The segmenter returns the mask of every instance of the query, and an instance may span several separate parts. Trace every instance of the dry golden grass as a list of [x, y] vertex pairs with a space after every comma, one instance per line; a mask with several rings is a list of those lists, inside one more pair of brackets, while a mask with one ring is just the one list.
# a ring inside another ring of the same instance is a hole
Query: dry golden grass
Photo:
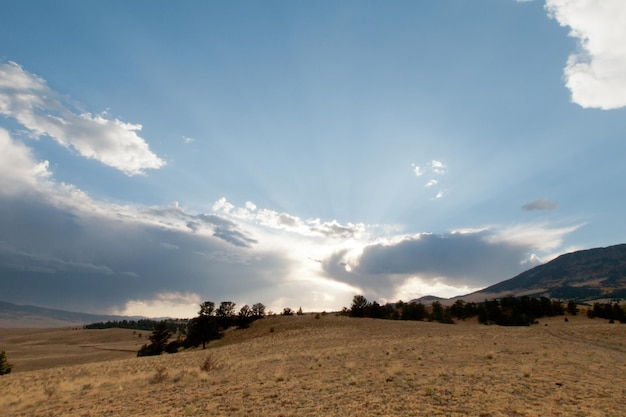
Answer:
[[83, 364], [96, 362], [135, 357], [142, 344], [146, 343], [151, 332], [123, 329], [87, 330], [80, 328], [13, 329], [0, 329], [0, 348], [5, 350], [10, 361], [14, 365], [13, 372], [18, 372], [57, 367], [67, 365]]
[[250, 329], [233, 331], [207, 349], [157, 357], [135, 358], [15, 373], [0, 377], [0, 408], [3, 416], [369, 416], [433, 415], [458, 416], [618, 416], [626, 414], [623, 404], [626, 393], [626, 326], [582, 318], [552, 319], [528, 328], [507, 328], [466, 323], [453, 325], [419, 322], [400, 322], [329, 316], [316, 319], [312, 316], [271, 317], [254, 323]]

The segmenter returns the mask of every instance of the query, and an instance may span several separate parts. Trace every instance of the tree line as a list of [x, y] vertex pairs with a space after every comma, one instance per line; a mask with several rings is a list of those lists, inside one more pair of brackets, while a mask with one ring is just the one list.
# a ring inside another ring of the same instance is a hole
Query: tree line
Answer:
[[[120, 328], [137, 330], [152, 331], [156, 325], [161, 321], [157, 320], [147, 319], [131, 320], [117, 320], [102, 322], [91, 323], [84, 326], [85, 329], [99, 329]], [[186, 328], [186, 324], [187, 320], [173, 319], [163, 320], [172, 333], [184, 332]]]
[[186, 349], [201, 346], [204, 350], [208, 342], [221, 338], [225, 330], [232, 327], [247, 328], [254, 321], [265, 317], [265, 306], [261, 303], [256, 303], [252, 307], [245, 305], [237, 312], [235, 303], [231, 301], [222, 301], [217, 309], [214, 302], [206, 301], [200, 304], [200, 309], [197, 316], [187, 321], [184, 332], [179, 332], [177, 340], [170, 341], [173, 333], [165, 321], [158, 322], [154, 325], [152, 333], [149, 337], [150, 343], [144, 344], [138, 352], [138, 356], [146, 356], [159, 355], [164, 352], [171, 353], [178, 352], [180, 348]]
[[[434, 321], [442, 323], [454, 323], [455, 319], [464, 320], [476, 317], [481, 324], [495, 324], [505, 326], [526, 326], [536, 323], [538, 318], [563, 315], [567, 312], [572, 315], [576, 315], [579, 311], [576, 301], [570, 300], [566, 304], [559, 300], [553, 300], [546, 297], [535, 298], [527, 296], [518, 297], [510, 296], [477, 303], [458, 300], [450, 306], [443, 306], [439, 301], [435, 301], [429, 306], [416, 302], [406, 303], [402, 301], [380, 305], [376, 301], [370, 302], [362, 295], [355, 295], [350, 309], [344, 307], [343, 313], [353, 317], [366, 317], [383, 319], [400, 320]], [[597, 311], [597, 317], [607, 317], [609, 309], [614, 316], [620, 311], [625, 320], [623, 308], [616, 306], [602, 306], [594, 307], [593, 312]], [[619, 319], [616, 315], [614, 319]]]
[[595, 318], [595, 317], [607, 319], [611, 322], [618, 321], [621, 323], [626, 323], [626, 312], [625, 310], [626, 306], [620, 306], [620, 304], [616, 302], [612, 304], [610, 303], [600, 303], [596, 302], [591, 309], [587, 310], [587, 316], [590, 318]]
[[344, 307], [342, 313], [352, 317], [365, 317], [381, 319], [401, 320], [434, 321], [445, 323], [453, 323], [450, 308], [443, 306], [440, 302], [435, 301], [428, 307], [421, 303], [414, 302], [406, 303], [399, 301], [396, 303], [388, 303], [381, 305], [375, 301], [370, 302], [362, 295], [355, 295], [349, 309]]

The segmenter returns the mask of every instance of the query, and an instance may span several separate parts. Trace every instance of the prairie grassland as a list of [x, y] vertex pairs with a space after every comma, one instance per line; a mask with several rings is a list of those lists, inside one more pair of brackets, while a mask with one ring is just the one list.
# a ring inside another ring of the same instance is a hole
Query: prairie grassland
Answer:
[[250, 329], [233, 331], [206, 349], [155, 357], [135, 358], [15, 373], [0, 377], [0, 409], [5, 416], [378, 416], [423, 415], [462, 416], [618, 416], [626, 414], [623, 404], [626, 393], [626, 326], [582, 318], [544, 320], [541, 324], [524, 328], [507, 328], [466, 323], [451, 325], [421, 322], [406, 322], [326, 316], [319, 319], [307, 316], [270, 317], [254, 323]]
[[149, 331], [136, 331], [125, 329], [88, 330], [80, 328], [11, 329], [0, 328], [0, 349], [5, 350], [10, 361], [14, 365], [13, 372], [18, 372], [56, 367], [135, 357], [142, 344], [148, 342]]

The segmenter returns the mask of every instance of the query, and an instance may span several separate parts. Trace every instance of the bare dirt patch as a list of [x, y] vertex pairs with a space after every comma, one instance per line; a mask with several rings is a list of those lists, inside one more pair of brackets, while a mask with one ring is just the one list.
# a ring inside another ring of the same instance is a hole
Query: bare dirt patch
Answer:
[[626, 331], [626, 326], [582, 318], [542, 320], [538, 326], [511, 328], [463, 323], [453, 325], [419, 322], [402, 322], [328, 316], [316, 319], [312, 316], [272, 317], [255, 322], [250, 329], [233, 331], [207, 349], [157, 357], [135, 358], [17, 373], [0, 377], [0, 408], [5, 416], [187, 416], [204, 415], [227, 416], [395, 416], [399, 415], [494, 416], [623, 416]]

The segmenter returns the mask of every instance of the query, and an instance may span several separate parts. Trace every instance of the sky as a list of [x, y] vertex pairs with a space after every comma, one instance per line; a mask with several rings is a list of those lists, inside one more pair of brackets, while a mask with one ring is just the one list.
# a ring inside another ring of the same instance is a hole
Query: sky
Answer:
[[626, 3], [622, 0], [446, 0], [426, 2], [408, 0], [232, 1], [56, 1], [10, 0], [0, 3], [0, 300], [76, 311], [151, 316], [193, 317], [201, 301], [234, 301], [239, 306], [260, 302], [276, 313], [285, 308], [332, 312], [350, 304], [355, 293], [383, 303], [430, 295], [448, 297], [474, 292], [570, 251], [626, 243], [624, 208], [626, 201]]

